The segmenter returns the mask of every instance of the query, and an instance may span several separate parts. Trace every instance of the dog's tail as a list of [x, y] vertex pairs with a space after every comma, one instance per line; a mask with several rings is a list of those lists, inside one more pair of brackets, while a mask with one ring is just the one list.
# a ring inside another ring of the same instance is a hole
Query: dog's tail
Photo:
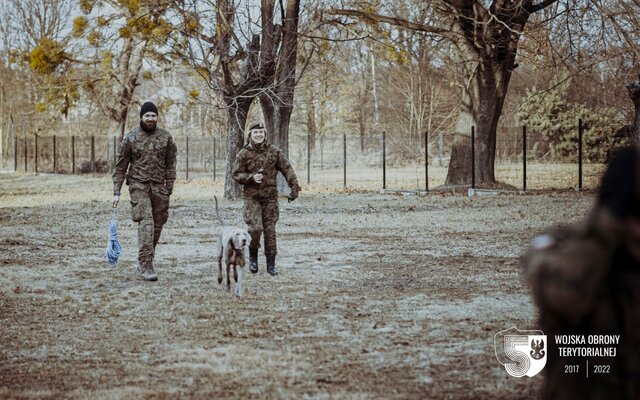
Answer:
[[216, 196], [214, 194], [215, 206], [215, 210], [217, 218], [221, 226], [225, 226], [226, 225], [219, 213], [218, 205], [218, 201]]

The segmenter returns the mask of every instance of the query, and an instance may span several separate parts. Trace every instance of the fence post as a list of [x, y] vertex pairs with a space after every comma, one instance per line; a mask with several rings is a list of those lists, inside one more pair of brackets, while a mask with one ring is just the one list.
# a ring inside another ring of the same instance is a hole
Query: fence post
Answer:
[[425, 151], [425, 191], [427, 191], [427, 193], [429, 189], [428, 182], [428, 130], [425, 130], [425, 147], [424, 145]]
[[382, 159], [383, 179], [383, 189], [386, 189], [386, 131], [383, 131], [382, 134], [381, 142], [382, 146]]
[[75, 137], [76, 136], [72, 135], [71, 147], [72, 147], [71, 151], [72, 161], [72, 174], [75, 174]]
[[17, 172], [17, 162], [18, 164], [17, 157], [17, 148], [18, 150], [17, 140], [15, 136], [15, 132], [13, 122], [10, 122], [11, 132], [11, 137], [13, 142], [14, 152], [14, 172]]
[[472, 126], [471, 135], [471, 154], [472, 184], [472, 189], [475, 189], [475, 126]]
[[311, 140], [310, 132], [308, 132], [307, 141], [307, 185], [311, 184], [310, 183], [310, 163], [311, 165], [310, 158], [311, 152], [310, 148]]
[[213, 180], [215, 183], [216, 177], [216, 139], [214, 135], [213, 140], [213, 156], [212, 160], [213, 166]]
[[320, 169], [323, 170], [324, 170], [324, 135], [320, 136]]
[[346, 134], [347, 133], [343, 134], [343, 185], [346, 190], [347, 184], [347, 176], [346, 172], [347, 160], [347, 153], [346, 148], [347, 150], [346, 138]]
[[37, 175], [38, 171], [38, 136], [39, 135], [35, 134], [35, 143], [34, 162], [35, 172]]
[[95, 138], [92, 134], [91, 139], [91, 169], [92, 173], [95, 173], [96, 172], [95, 159]]
[[523, 147], [523, 191], [526, 191], [527, 183], [527, 140], [526, 125], [523, 125], [522, 129]]
[[189, 180], [189, 140], [187, 135], [186, 138], [186, 180]]
[[53, 173], [56, 174], [57, 172], [57, 161], [56, 142], [56, 135], [54, 135], [53, 138]]
[[579, 125], [578, 130], [579, 136], [578, 141], [578, 176], [579, 174], [578, 180], [579, 180], [578, 184], [578, 188], [582, 190], [583, 167], [583, 128], [582, 119], [579, 119]]

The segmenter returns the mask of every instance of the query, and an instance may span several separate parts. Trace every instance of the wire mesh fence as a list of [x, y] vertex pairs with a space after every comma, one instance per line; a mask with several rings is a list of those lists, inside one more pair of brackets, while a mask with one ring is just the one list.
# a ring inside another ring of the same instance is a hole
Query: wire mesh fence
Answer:
[[[458, 135], [442, 133], [430, 135], [426, 132], [409, 140], [399, 134], [384, 133], [364, 136], [341, 133], [316, 137], [292, 134], [289, 139], [289, 157], [301, 184], [323, 189], [332, 189], [426, 191], [446, 186], [447, 176], [456, 168], [466, 168], [469, 173], [463, 176], [458, 186], [477, 186], [473, 172], [477, 170], [474, 154], [476, 143], [473, 135]], [[494, 177], [504, 187], [516, 190], [545, 189], [560, 189], [586, 187], [595, 188], [604, 167], [603, 163], [586, 162], [578, 151], [574, 159], [552, 160], [545, 138], [540, 133], [528, 132], [523, 128], [498, 132], [495, 149]], [[110, 173], [115, 163], [118, 142], [115, 136], [32, 136], [15, 139], [13, 145], [3, 150], [3, 169], [21, 173]], [[220, 140], [220, 136], [185, 136], [174, 138], [178, 147], [178, 178], [185, 179], [203, 178], [213, 180], [223, 180], [226, 168], [226, 141]], [[451, 165], [452, 151], [460, 153], [454, 161], [461, 165]]]
[[[414, 148], [401, 148], [390, 141], [385, 144], [382, 137], [362, 137], [343, 134], [334, 136], [323, 136], [314, 141], [310, 138], [301, 136], [290, 138], [289, 149], [290, 159], [296, 170], [299, 181], [311, 185], [326, 187], [337, 187], [357, 189], [378, 189], [385, 188], [388, 179], [389, 186], [394, 186], [399, 189], [407, 190], [426, 189], [426, 183], [424, 169], [424, 155], [421, 146]], [[388, 147], [389, 153], [383, 154]]]

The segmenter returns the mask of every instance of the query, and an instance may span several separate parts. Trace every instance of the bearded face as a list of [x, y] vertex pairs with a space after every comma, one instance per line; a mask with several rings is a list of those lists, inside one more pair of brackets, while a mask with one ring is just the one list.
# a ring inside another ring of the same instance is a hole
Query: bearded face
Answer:
[[150, 132], [154, 130], [155, 130], [157, 123], [157, 114], [153, 112], [147, 112], [142, 116], [141, 121], [141, 126], [145, 131]]

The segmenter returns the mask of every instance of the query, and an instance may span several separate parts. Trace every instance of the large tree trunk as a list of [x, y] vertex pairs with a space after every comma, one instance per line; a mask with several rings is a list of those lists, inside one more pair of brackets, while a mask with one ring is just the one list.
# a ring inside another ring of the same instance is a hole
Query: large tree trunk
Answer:
[[[507, 86], [503, 85], [501, 89], [491, 82], [498, 78], [494, 77], [504, 75], [500, 72], [495, 74], [488, 70], [482, 78], [474, 77], [470, 87], [463, 90], [460, 114], [457, 121], [454, 142], [446, 181], [447, 185], [471, 184], [471, 136], [472, 126], [475, 130], [475, 179], [477, 185], [490, 185], [495, 184], [494, 161], [495, 163], [497, 126], [503, 105]], [[478, 75], [483, 73], [482, 67], [478, 67]], [[484, 80], [483, 84], [475, 84], [480, 79]]]
[[239, 198], [241, 194], [240, 185], [232, 178], [232, 168], [237, 154], [242, 148], [244, 144], [244, 129], [246, 122], [249, 109], [251, 105], [251, 99], [247, 99], [241, 102], [234, 102], [238, 99], [227, 99], [228, 103], [227, 110], [227, 153], [225, 175], [224, 199], [235, 199]]
[[282, 101], [279, 105], [279, 137], [286, 155], [289, 156], [288, 149], [289, 126], [293, 108], [294, 92], [296, 80], [298, 29], [300, 6], [300, 0], [288, 0], [286, 8], [286, 16], [283, 23], [283, 33], [282, 46], [276, 79], [280, 83], [278, 93]]
[[[266, 71], [273, 74], [274, 89], [266, 92], [260, 96], [261, 103], [267, 129], [272, 135], [272, 143], [279, 147], [287, 158], [289, 157], [288, 139], [289, 135], [289, 127], [293, 106], [297, 59], [297, 44], [299, 13], [300, 4], [299, 0], [291, 0], [287, 2], [281, 33], [281, 41], [280, 50], [277, 56], [277, 63], [273, 63], [274, 69]], [[280, 173], [278, 179], [278, 191], [286, 196], [289, 192], [289, 188]], [[274, 35], [265, 36], [265, 41], [269, 43], [278, 44], [277, 36], [280, 32], [277, 26], [273, 26]], [[261, 50], [267, 55], [261, 54], [263, 60], [272, 60], [273, 50], [270, 45]], [[272, 17], [263, 11], [263, 30]], [[266, 29], [266, 32], [271, 32], [271, 29]]]
[[475, 181], [478, 186], [491, 186], [496, 184], [494, 168], [496, 149], [497, 128], [515, 61], [516, 48], [519, 37], [514, 35], [504, 47], [510, 50], [501, 54], [479, 54], [473, 49], [468, 49], [467, 59], [477, 59], [477, 63], [473, 66], [466, 65], [464, 76], [468, 84], [462, 86], [461, 109], [456, 126], [456, 132], [446, 183], [448, 185], [454, 185], [467, 184], [471, 182], [471, 128], [475, 126]]
[[[226, 199], [237, 199], [241, 195], [240, 186], [232, 177], [232, 171], [236, 155], [244, 145], [244, 131], [247, 120], [248, 113], [255, 95], [255, 91], [263, 86], [263, 80], [259, 66], [258, 57], [259, 53], [260, 39], [258, 35], [254, 35], [247, 46], [247, 54], [240, 75], [240, 85], [235, 85], [229, 65], [225, 62], [222, 63], [222, 72], [226, 91], [224, 97], [227, 110], [227, 150], [224, 197]], [[223, 7], [223, 11], [229, 11]], [[230, 33], [225, 31], [229, 37]]]
[[278, 127], [279, 137], [279, 146], [287, 157], [289, 158], [289, 128], [293, 107], [291, 106], [281, 106], [283, 107], [278, 107], [276, 115], [277, 115], [276, 122]]
[[456, 124], [448, 172], [445, 185], [467, 185], [471, 183], [471, 130], [475, 123], [472, 110], [468, 106], [470, 102], [468, 93], [464, 92], [461, 101], [462, 106]]
[[[293, 108], [293, 88], [292, 86], [290, 95], [280, 94], [280, 99], [286, 100], [281, 103], [273, 105], [270, 99], [261, 102], [263, 105], [263, 113], [265, 116], [265, 123], [269, 133], [273, 132], [271, 142], [282, 150], [285, 156], [289, 159], [289, 146], [288, 142], [290, 121]], [[288, 195], [290, 190], [282, 174], [278, 174], [277, 180], [278, 192], [284, 195]]]

